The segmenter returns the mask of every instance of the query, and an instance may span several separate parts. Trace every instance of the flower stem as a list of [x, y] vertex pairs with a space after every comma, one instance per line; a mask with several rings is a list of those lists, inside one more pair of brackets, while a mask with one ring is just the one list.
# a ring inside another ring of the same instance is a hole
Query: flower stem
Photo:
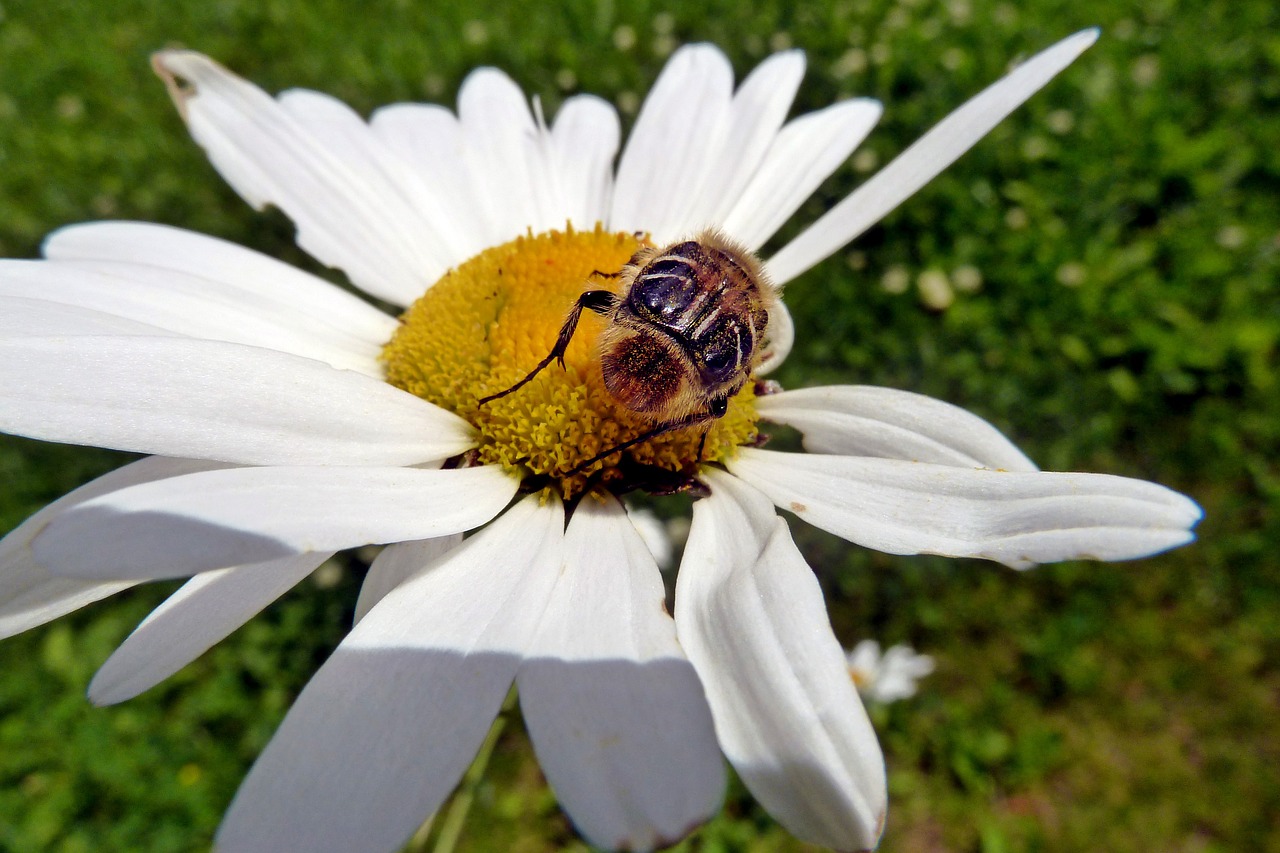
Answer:
[[[433, 849], [433, 853], [453, 853], [461, 836], [463, 827], [496, 745], [508, 721], [508, 713], [514, 707], [515, 693], [513, 689], [508, 695], [474, 761], [467, 771], [447, 810]], [[410, 851], [425, 850], [426, 837], [423, 832], [423, 847], [411, 846]]]

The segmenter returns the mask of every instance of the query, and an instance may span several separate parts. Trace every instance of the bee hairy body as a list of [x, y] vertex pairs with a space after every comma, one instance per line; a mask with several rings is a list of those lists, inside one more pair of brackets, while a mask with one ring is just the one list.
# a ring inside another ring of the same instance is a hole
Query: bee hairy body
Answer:
[[620, 403], [659, 422], [677, 421], [716, 408], [739, 390], [761, 360], [773, 292], [753, 255], [715, 232], [705, 232], [693, 239], [662, 248], [647, 248], [637, 253], [620, 273], [621, 292], [598, 343], [605, 386]]

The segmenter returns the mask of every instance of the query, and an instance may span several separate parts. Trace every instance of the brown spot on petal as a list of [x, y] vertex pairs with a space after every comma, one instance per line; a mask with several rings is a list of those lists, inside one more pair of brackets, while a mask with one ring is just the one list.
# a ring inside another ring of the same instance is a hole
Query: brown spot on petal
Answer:
[[800, 514], [807, 511], [807, 506], [804, 504], [797, 501], [791, 501], [788, 508], [793, 512]]
[[188, 81], [181, 79], [171, 70], [166, 66], [165, 61], [170, 53], [166, 51], [160, 51], [152, 54], [151, 63], [154, 72], [160, 77], [184, 122], [188, 120], [187, 101], [197, 94], [196, 87]]

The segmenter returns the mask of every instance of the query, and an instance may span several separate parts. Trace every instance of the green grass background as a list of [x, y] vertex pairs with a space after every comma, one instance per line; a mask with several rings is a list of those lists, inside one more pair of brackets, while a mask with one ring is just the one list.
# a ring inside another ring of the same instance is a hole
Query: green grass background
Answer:
[[[740, 76], [776, 47], [803, 46], [811, 63], [797, 111], [856, 94], [882, 98], [888, 111], [859, 158], [840, 171], [786, 229], [792, 234], [904, 146], [1015, 60], [1085, 25], [1104, 28], [1100, 44], [967, 156], [852, 247], [794, 282], [786, 293], [800, 330], [795, 353], [778, 377], [786, 384], [873, 383], [920, 391], [963, 405], [1000, 425], [1045, 468], [1101, 471], [1158, 480], [1194, 496], [1207, 511], [1196, 545], [1134, 564], [1069, 563], [1019, 574], [988, 563], [875, 555], [803, 527], [796, 536], [825, 585], [838, 636], [910, 642], [940, 663], [917, 698], [873, 712], [888, 760], [891, 806], [884, 851], [1280, 851], [1280, 611], [1277, 341], [1280, 336], [1280, 8], [1271, 0], [1017, 2], [897, 0], [675, 4], [573, 0], [533, 8], [503, 0], [478, 13], [471, 3], [191, 0], [170, 3], [23, 1], [0, 10], [0, 256], [33, 257], [46, 231], [97, 217], [153, 220], [210, 232], [316, 269], [291, 243], [287, 219], [253, 213], [224, 186], [186, 134], [147, 64], [150, 50], [173, 44], [204, 50], [271, 91], [298, 85], [333, 92], [364, 112], [391, 100], [451, 100], [469, 67], [498, 64], [552, 108], [571, 91], [595, 92], [634, 108], [674, 44], [709, 39], [728, 51]], [[334, 585], [307, 582], [167, 683], [117, 708], [93, 709], [83, 697], [91, 673], [172, 585], [139, 589], [0, 644], [0, 849], [8, 851], [203, 850], [239, 781], [295, 695], [347, 629], [362, 564], [351, 558]], [[470, 814], [460, 849], [535, 851], [582, 847], [547, 790], [519, 725], [505, 732]], [[67, 490], [127, 460], [120, 454], [0, 437], [0, 531]], [[681, 847], [706, 851], [802, 849], [734, 784], [723, 813]], [[926, 307], [915, 284], [922, 272], [976, 268], [982, 283], [943, 311]]]

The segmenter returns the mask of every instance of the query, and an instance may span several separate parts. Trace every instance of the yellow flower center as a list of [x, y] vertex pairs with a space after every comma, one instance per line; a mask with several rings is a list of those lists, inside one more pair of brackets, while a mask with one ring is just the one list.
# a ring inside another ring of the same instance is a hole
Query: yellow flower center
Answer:
[[447, 273], [401, 315], [402, 325], [381, 352], [389, 383], [462, 416], [479, 430], [477, 461], [548, 478], [566, 499], [584, 490], [589, 478], [606, 485], [624, 482], [620, 467], [628, 462], [691, 475], [699, 462], [718, 461], [757, 437], [752, 382], [730, 400], [726, 416], [655, 436], [576, 470], [590, 458], [656, 428], [661, 422], [627, 409], [607, 391], [601, 374], [598, 339], [607, 319], [585, 310], [564, 357], [565, 367], [553, 362], [521, 389], [478, 406], [478, 399], [509, 389], [550, 353], [566, 317], [584, 290], [619, 290], [618, 280], [594, 273], [619, 271], [643, 243], [632, 235], [606, 232], [598, 225], [594, 231], [552, 231], [520, 238], [485, 251]]

